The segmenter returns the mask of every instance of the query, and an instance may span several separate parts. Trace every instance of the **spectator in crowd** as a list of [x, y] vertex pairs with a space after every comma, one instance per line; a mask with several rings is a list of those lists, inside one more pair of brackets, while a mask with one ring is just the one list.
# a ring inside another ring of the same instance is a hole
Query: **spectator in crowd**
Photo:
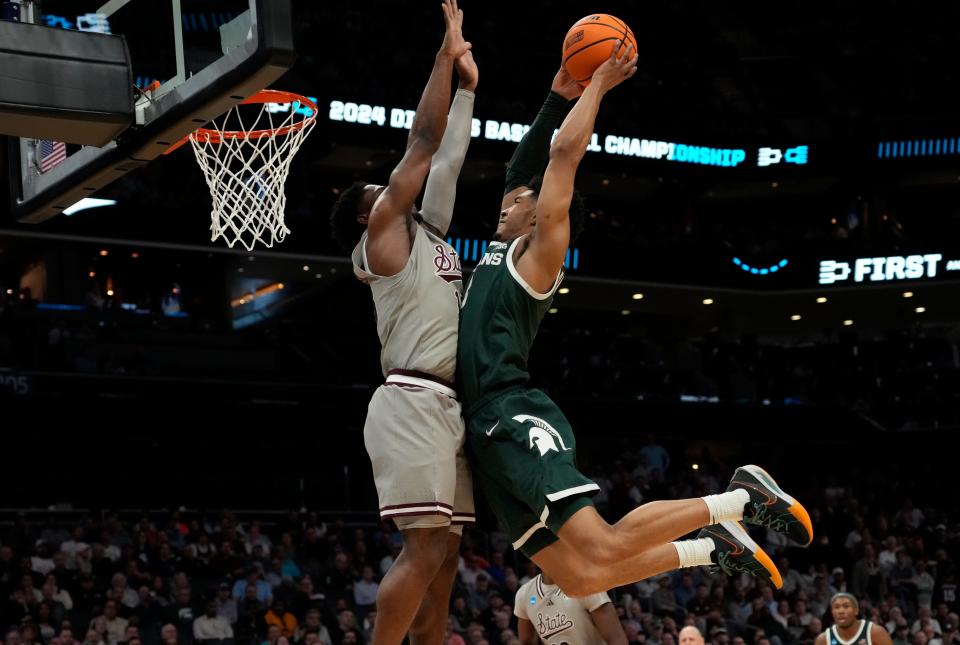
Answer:
[[105, 633], [99, 631], [107, 642], [107, 645], [116, 645], [123, 640], [128, 622], [128, 620], [118, 615], [118, 600], [111, 598], [104, 602], [103, 615], [99, 617], [94, 621], [102, 620], [105, 629]]
[[361, 572], [361, 579], [354, 584], [353, 590], [355, 606], [359, 615], [364, 616], [375, 605], [379, 585], [374, 579], [373, 569], [371, 565], [365, 565]]
[[193, 622], [193, 634], [196, 641], [201, 642], [213, 640], [221, 640], [233, 638], [234, 632], [229, 622], [223, 617], [218, 614], [218, 606], [216, 600], [206, 602], [205, 613]]
[[174, 624], [167, 624], [162, 626], [161, 631], [161, 645], [179, 645], [179, 636], [177, 628]]
[[235, 625], [238, 619], [238, 608], [236, 599], [232, 597], [230, 584], [224, 582], [218, 585], [215, 601], [217, 609], [217, 615], [225, 619], [230, 626]]
[[298, 628], [298, 622], [295, 616], [286, 610], [286, 604], [280, 600], [274, 600], [272, 606], [266, 613], [264, 620], [268, 627], [275, 626], [280, 629], [280, 635], [288, 639], [292, 639]]
[[305, 619], [298, 628], [298, 633], [294, 639], [298, 642], [304, 642], [308, 634], [315, 634], [320, 645], [332, 645], [330, 633], [326, 626], [322, 623], [321, 611], [317, 608], [312, 608], [306, 611]]
[[660, 616], [678, 615], [680, 608], [675, 595], [671, 586], [672, 580], [670, 574], [663, 574], [658, 579], [658, 588], [653, 593], [651, 597], [653, 605], [653, 612]]
[[273, 591], [270, 585], [265, 581], [261, 579], [261, 568], [257, 566], [251, 566], [247, 568], [247, 579], [237, 580], [232, 589], [232, 594], [234, 598], [239, 600], [246, 597], [246, 590], [248, 586], [253, 586], [255, 590], [255, 596], [262, 604], [267, 605], [271, 603]]

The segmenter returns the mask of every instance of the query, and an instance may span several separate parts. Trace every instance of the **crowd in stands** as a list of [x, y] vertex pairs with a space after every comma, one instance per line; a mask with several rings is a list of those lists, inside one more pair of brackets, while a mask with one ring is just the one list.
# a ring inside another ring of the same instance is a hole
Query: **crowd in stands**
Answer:
[[[229, 512], [148, 512], [139, 517], [113, 512], [92, 513], [74, 524], [20, 514], [4, 516], [0, 525], [0, 621], [5, 645], [333, 645], [370, 642], [378, 583], [400, 553], [401, 537], [391, 524], [352, 525], [305, 511], [274, 514], [269, 520]], [[896, 645], [959, 645], [956, 560], [960, 555], [960, 518], [951, 505], [921, 494], [923, 483], [909, 480], [910, 470], [889, 474], [879, 466], [855, 477], [841, 473], [803, 491], [817, 531], [814, 544], [803, 550], [761, 530], [757, 537], [777, 563], [785, 583], [781, 591], [747, 576], [732, 578], [707, 568], [683, 570], [610, 591], [629, 643], [678, 645], [678, 632], [686, 624], [696, 625], [712, 645], [807, 645], [830, 624], [829, 599], [836, 591], [847, 591], [859, 598], [862, 616], [888, 628]], [[535, 565], [510, 549], [507, 538], [493, 526], [482, 526], [465, 534], [458, 577], [452, 595], [445, 644], [506, 645], [518, 643], [513, 607], [518, 587], [537, 573]], [[654, 438], [616, 457], [616, 461], [592, 463], [589, 470], [602, 489], [595, 499], [599, 511], [614, 519], [638, 505], [655, 499], [697, 496], [722, 491], [730, 470], [706, 460], [697, 470], [682, 468]]]

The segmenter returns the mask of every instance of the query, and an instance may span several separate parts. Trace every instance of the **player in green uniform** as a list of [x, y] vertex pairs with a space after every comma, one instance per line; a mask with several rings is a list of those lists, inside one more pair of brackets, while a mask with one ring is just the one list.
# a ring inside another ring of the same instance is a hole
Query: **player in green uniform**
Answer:
[[[778, 570], [739, 522], [744, 519], [761, 523], [806, 545], [812, 540], [812, 526], [804, 508], [781, 490], [766, 472], [755, 466], [739, 468], [726, 493], [695, 499], [652, 502], [634, 510], [614, 525], [607, 524], [594, 509], [590, 496], [599, 487], [577, 470], [573, 430], [556, 405], [541, 391], [528, 387], [527, 359], [538, 327], [562, 278], [562, 268], [571, 237], [571, 218], [581, 214], [573, 187], [576, 170], [587, 149], [602, 96], [635, 73], [637, 57], [621, 44], [595, 72], [589, 86], [583, 91], [562, 70], [557, 74], [551, 94], [511, 161], [496, 235], [473, 273], [462, 303], [457, 384], [467, 425], [468, 454], [476, 478], [514, 546], [533, 559], [570, 596], [585, 596], [681, 567], [717, 564], [728, 573], [744, 571], [782, 585]], [[569, 100], [583, 93], [564, 121], [551, 146], [550, 137]], [[697, 529], [703, 529], [698, 539], [670, 542]], [[550, 156], [542, 181], [533, 178]]]

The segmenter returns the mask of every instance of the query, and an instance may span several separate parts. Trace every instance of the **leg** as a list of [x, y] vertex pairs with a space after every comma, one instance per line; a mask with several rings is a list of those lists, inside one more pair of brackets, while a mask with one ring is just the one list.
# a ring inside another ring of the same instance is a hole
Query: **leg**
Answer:
[[[370, 456], [379, 498], [381, 516], [393, 519], [403, 534], [403, 550], [380, 585], [377, 600], [377, 615], [373, 639], [377, 645], [399, 645], [405, 639], [447, 556], [448, 538], [452, 514], [461, 510], [453, 508], [457, 478], [455, 455], [463, 440], [463, 425], [459, 403], [454, 399], [425, 388], [409, 390], [395, 387], [380, 387], [371, 399], [364, 431], [365, 445]], [[423, 515], [406, 515], [412, 508], [427, 514]]]
[[[751, 538], [740, 522], [726, 520], [702, 529], [697, 539], [677, 542], [667, 542], [689, 532], [691, 522], [703, 521], [696, 518], [696, 501], [706, 506], [702, 499], [673, 502], [656, 502], [636, 509], [625, 518], [642, 524], [632, 530], [644, 533], [639, 540], [661, 540], [643, 549], [631, 551], [628, 545], [622, 545], [616, 531], [620, 523], [612, 527], [603, 522], [592, 506], [585, 506], [575, 511], [557, 531], [558, 540], [534, 553], [534, 561], [556, 579], [565, 592], [574, 596], [587, 595], [632, 582], [681, 567], [716, 564], [727, 574], [746, 573], [769, 580], [778, 589], [782, 587], [781, 575], [769, 557]], [[672, 528], [664, 523], [662, 509], [677, 506], [677, 512], [670, 512], [669, 519], [677, 523]], [[568, 590], [560, 580], [566, 579], [573, 591]], [[650, 518], [649, 530], [644, 524], [645, 516]]]
[[670, 543], [664, 543], [651, 549], [633, 555], [620, 562], [598, 566], [561, 539], [533, 555], [532, 560], [556, 582], [566, 594], [575, 597], [586, 596], [627, 584], [679, 568], [679, 559], [676, 549]]
[[410, 645], [440, 645], [444, 636], [449, 614], [450, 596], [459, 561], [460, 534], [450, 532], [447, 539], [446, 556], [437, 574], [431, 583], [410, 629]]
[[374, 629], [373, 641], [379, 645], [400, 645], [408, 631], [429, 589], [445, 560], [449, 526], [426, 528], [411, 528], [403, 531], [403, 548], [398, 558], [382, 581], [377, 596], [377, 618]]
[[591, 505], [577, 511], [562, 525], [557, 534], [560, 539], [596, 566], [613, 565], [665, 544], [675, 550], [669, 543], [691, 532], [702, 528], [710, 523], [710, 514], [705, 501], [698, 499], [655, 501], [636, 508], [613, 525], [607, 524]]

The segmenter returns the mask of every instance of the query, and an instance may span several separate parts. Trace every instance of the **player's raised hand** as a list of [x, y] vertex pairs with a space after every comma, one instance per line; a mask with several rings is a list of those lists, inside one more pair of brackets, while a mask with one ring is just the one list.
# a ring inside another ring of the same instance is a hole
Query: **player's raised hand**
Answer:
[[476, 63], [473, 58], [472, 51], [468, 51], [457, 59], [456, 58], [455, 65], [459, 78], [459, 88], [468, 90], [474, 92], [478, 83], [479, 73]]
[[551, 90], [567, 99], [568, 101], [578, 97], [582, 94], [584, 87], [579, 84], [569, 75], [562, 65], [554, 77], [551, 87]]
[[472, 44], [464, 40], [462, 33], [463, 11], [458, 8], [456, 0], [443, 0], [442, 9], [446, 26], [446, 32], [438, 55], [448, 56], [455, 61], [472, 48]]
[[636, 74], [638, 57], [633, 44], [628, 45], [625, 49], [622, 41], [618, 41], [617, 45], [611, 53], [610, 58], [597, 68], [592, 77], [592, 82], [600, 85], [601, 91], [606, 92]]

